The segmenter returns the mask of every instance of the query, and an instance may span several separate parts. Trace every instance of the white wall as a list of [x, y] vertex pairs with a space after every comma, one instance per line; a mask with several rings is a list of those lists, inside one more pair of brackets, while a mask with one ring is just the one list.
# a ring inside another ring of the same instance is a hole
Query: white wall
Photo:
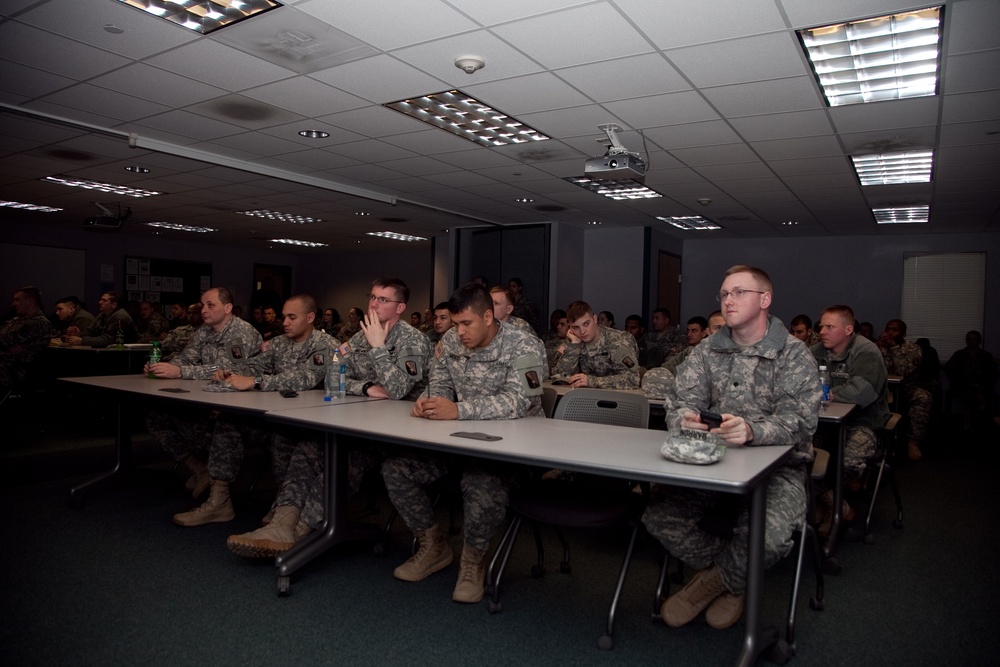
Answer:
[[585, 231], [584, 274], [581, 292], [578, 297], [588, 302], [595, 311], [609, 310], [615, 315], [617, 328], [623, 328], [625, 317], [632, 312], [641, 313], [643, 304], [643, 270], [645, 254], [645, 229], [640, 227], [618, 229], [594, 229]]

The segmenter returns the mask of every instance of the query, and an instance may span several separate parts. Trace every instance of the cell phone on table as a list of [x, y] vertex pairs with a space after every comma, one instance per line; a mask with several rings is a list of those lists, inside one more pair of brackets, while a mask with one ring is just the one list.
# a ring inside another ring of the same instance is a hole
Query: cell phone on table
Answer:
[[723, 420], [721, 415], [718, 413], [705, 410], [699, 411], [699, 416], [702, 423], [708, 425], [709, 429], [718, 428]]
[[455, 432], [450, 434], [452, 436], [487, 441], [498, 441], [502, 439], [502, 437], [479, 432]]
[[182, 388], [172, 387], [165, 387], [158, 390], [171, 393], [190, 393], [190, 391]]
[[289, 390], [280, 390], [279, 393], [283, 398], [290, 398], [298, 396], [297, 391], [293, 390]]

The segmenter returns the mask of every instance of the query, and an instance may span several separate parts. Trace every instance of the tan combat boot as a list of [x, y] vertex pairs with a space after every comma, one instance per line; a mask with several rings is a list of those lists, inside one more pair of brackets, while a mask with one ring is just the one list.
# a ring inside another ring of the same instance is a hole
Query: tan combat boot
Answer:
[[721, 630], [729, 627], [736, 623], [742, 615], [745, 607], [745, 593], [736, 594], [726, 591], [712, 602], [706, 612], [706, 621], [710, 627]]
[[184, 460], [184, 464], [191, 474], [185, 484], [186, 489], [192, 493], [192, 497], [196, 499], [203, 495], [210, 485], [211, 480], [206, 463], [201, 461], [193, 456], [189, 456]]
[[431, 528], [415, 534], [419, 544], [417, 552], [408, 560], [394, 570], [394, 576], [398, 579], [411, 582], [419, 581], [449, 565], [453, 559], [453, 553], [440, 526], [435, 524]]
[[664, 602], [661, 608], [661, 616], [666, 624], [672, 627], [680, 627], [688, 623], [720, 596], [727, 592], [718, 568], [715, 564], [696, 573], [690, 582], [677, 593]]
[[242, 534], [229, 536], [227, 540], [227, 547], [234, 553], [240, 556], [254, 558], [268, 558], [276, 556], [290, 549], [298, 539], [296, 527], [299, 522], [300, 509], [294, 506], [284, 505], [274, 509], [271, 520], [264, 526], [253, 531]]
[[226, 522], [236, 518], [229, 494], [229, 481], [213, 480], [211, 482], [211, 491], [208, 499], [200, 506], [190, 511], [173, 515], [173, 520], [175, 524], [187, 527], [197, 526], [215, 522]]
[[918, 461], [922, 460], [922, 452], [919, 445], [918, 441], [911, 439], [908, 442], [908, 459], [912, 461]]
[[466, 543], [463, 548], [460, 563], [458, 578], [452, 597], [453, 601], [464, 603], [476, 603], [481, 601], [484, 596], [485, 558], [487, 551], [473, 547]]

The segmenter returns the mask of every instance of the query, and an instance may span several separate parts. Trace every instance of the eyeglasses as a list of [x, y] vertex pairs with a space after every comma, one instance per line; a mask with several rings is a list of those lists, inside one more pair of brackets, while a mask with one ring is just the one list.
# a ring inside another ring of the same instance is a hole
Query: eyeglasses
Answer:
[[388, 303], [401, 303], [401, 301], [388, 299], [388, 298], [372, 294], [368, 294], [367, 298], [369, 302], [373, 301], [377, 301], [380, 305], [384, 305]]
[[739, 300], [747, 293], [753, 293], [762, 294], [767, 293], [764, 291], [743, 289], [739, 288], [732, 291], [720, 291], [716, 296], [717, 301], [722, 302], [729, 296], [732, 295], [734, 299]]

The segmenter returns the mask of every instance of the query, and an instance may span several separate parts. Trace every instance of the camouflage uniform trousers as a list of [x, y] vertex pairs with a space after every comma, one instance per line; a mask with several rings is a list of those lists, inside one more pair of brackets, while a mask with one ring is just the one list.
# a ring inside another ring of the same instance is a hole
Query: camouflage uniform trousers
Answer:
[[915, 384], [907, 384], [902, 387], [906, 402], [908, 421], [908, 437], [919, 442], [925, 439], [928, 424], [933, 406], [933, 397], [930, 391]]
[[[877, 435], [873, 430], [865, 426], [848, 424], [845, 438], [843, 460], [843, 472], [848, 477], [860, 475], [865, 469], [867, 461], [875, 453], [877, 442]], [[836, 429], [831, 428], [818, 431], [814, 438], [814, 446], [827, 450], [832, 455], [836, 453], [838, 444], [837, 439], [838, 435]], [[830, 476], [834, 473], [832, 464], [829, 469]]]
[[294, 449], [298, 440], [297, 432], [268, 424], [263, 419], [222, 413], [216, 421], [209, 451], [208, 467], [211, 478], [226, 481], [234, 481], [238, 475], [244, 458], [245, 447], [259, 444], [271, 447], [272, 472], [276, 483], [279, 487], [283, 481]]
[[469, 458], [434, 455], [416, 451], [408, 451], [386, 459], [382, 467], [382, 472], [390, 500], [408, 527], [415, 532], [421, 532], [430, 528], [435, 524], [434, 508], [425, 486], [447, 475], [450, 470], [461, 470], [461, 489], [463, 496], [464, 521], [463, 530], [466, 544], [486, 551], [497, 529], [505, 520], [509, 494], [514, 477], [511, 467], [501, 463]]
[[[725, 586], [731, 592], [737, 594], [745, 592], [748, 561], [748, 508], [745, 501], [737, 517], [732, 538], [719, 537], [704, 531], [698, 524], [708, 510], [728, 494], [658, 485], [653, 487], [652, 497], [643, 515], [642, 520], [648, 532], [661, 542], [670, 554], [699, 570], [709, 567], [713, 562], [718, 566]], [[807, 503], [805, 489], [806, 471], [803, 465], [787, 465], [774, 470], [767, 483], [764, 552], [764, 566], [769, 568], [790, 552], [794, 543], [791, 537], [794, 530], [804, 524]]]
[[[295, 441], [285, 474], [272, 508], [280, 506], [294, 506], [300, 509], [300, 519], [313, 529], [317, 529], [323, 524], [324, 463], [322, 435], [301, 431], [299, 440]], [[376, 467], [384, 458], [384, 446], [376, 443], [340, 437], [341, 446], [348, 446], [348, 485], [350, 494], [360, 491], [362, 481], [367, 471]]]
[[148, 431], [162, 448], [177, 461], [182, 461], [191, 455], [202, 462], [207, 460], [212, 438], [214, 420], [211, 411], [170, 407], [147, 412], [145, 421]]

